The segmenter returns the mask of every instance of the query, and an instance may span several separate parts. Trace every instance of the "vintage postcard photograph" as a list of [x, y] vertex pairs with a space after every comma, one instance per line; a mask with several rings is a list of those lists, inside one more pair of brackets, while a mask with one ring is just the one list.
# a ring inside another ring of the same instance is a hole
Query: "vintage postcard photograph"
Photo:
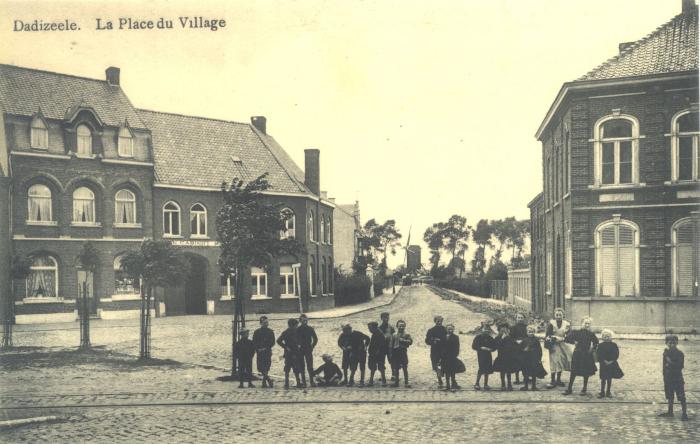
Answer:
[[698, 0], [0, 0], [0, 443], [558, 443], [700, 442], [700, 135]]

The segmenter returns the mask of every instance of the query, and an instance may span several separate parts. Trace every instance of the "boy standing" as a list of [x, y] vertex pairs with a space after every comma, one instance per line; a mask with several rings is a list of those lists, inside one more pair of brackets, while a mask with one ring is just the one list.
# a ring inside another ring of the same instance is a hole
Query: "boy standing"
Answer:
[[395, 332], [394, 327], [390, 325], [389, 321], [390, 319], [390, 314], [387, 312], [382, 312], [380, 315], [381, 322], [379, 326], [379, 329], [383, 334], [385, 338], [387, 349], [387, 353], [385, 356], [389, 362], [392, 372], [391, 377], [393, 381], [394, 370], [390, 355], [391, 353], [391, 349], [390, 345], [391, 339]]
[[368, 323], [368, 328], [371, 334], [368, 350], [368, 364], [370, 371], [370, 376], [368, 384], [370, 387], [374, 385], [374, 374], [379, 369], [382, 386], [386, 387], [385, 366], [385, 358], [387, 354], [387, 344], [383, 333], [379, 329], [377, 321]]
[[305, 372], [308, 371], [310, 384], [313, 388], [316, 385], [312, 376], [314, 371], [313, 362], [313, 351], [318, 342], [318, 339], [314, 329], [308, 325], [308, 318], [306, 314], [301, 314], [299, 318], [300, 324], [297, 329], [297, 333], [301, 354], [301, 367], [302, 385], [306, 386], [306, 377]]
[[293, 370], [297, 388], [302, 388], [300, 381], [300, 374], [301, 370], [300, 359], [301, 355], [296, 330], [298, 323], [297, 319], [288, 319], [288, 328], [280, 336], [277, 340], [277, 344], [284, 348], [284, 361], [285, 383], [284, 388], [289, 389], [289, 374], [290, 370]]
[[392, 337], [390, 347], [392, 370], [394, 378], [394, 382], [393, 387], [399, 387], [399, 370], [403, 369], [404, 383], [406, 388], [410, 387], [409, 383], [407, 366], [408, 366], [407, 348], [411, 345], [413, 341], [410, 335], [405, 331], [406, 327], [406, 323], [402, 320], [399, 320], [396, 325], [397, 331]]
[[247, 381], [249, 388], [255, 387], [252, 383], [252, 362], [255, 351], [254, 343], [248, 338], [249, 334], [249, 330], [243, 328], [240, 332], [240, 339], [237, 341], [233, 350], [233, 358], [238, 364], [239, 382], [239, 388], [244, 388], [244, 381]]
[[275, 343], [275, 336], [273, 331], [268, 327], [269, 323], [267, 316], [260, 316], [260, 323], [261, 327], [255, 330], [253, 334], [253, 342], [256, 352], [256, 363], [258, 371], [263, 375], [262, 384], [262, 388], [273, 387], [273, 382], [269, 376], [269, 372], [271, 365], [272, 348]]
[[673, 411], [674, 395], [676, 395], [682, 406], [682, 420], [688, 420], [687, 409], [682, 371], [684, 367], [684, 353], [677, 348], [678, 338], [676, 335], [666, 335], [665, 342], [667, 346], [663, 353], [663, 367], [664, 389], [666, 397], [668, 401], [668, 412], [658, 415], [662, 417], [674, 417]]
[[434, 317], [434, 321], [435, 325], [427, 331], [425, 341], [426, 344], [430, 346], [430, 357], [432, 368], [437, 377], [439, 389], [443, 387], [442, 375], [442, 371], [440, 367], [441, 358], [443, 353], [443, 346], [445, 342], [447, 332], [445, 327], [442, 325], [443, 321], [443, 317], [438, 315]]

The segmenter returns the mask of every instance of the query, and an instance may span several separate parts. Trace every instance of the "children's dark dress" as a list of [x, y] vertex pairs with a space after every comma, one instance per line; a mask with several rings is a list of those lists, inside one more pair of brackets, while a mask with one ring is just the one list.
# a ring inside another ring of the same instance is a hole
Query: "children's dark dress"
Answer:
[[547, 374], [542, 364], [542, 348], [538, 338], [534, 337], [526, 337], [521, 345], [523, 346], [522, 353], [522, 362], [524, 375], [537, 378], [544, 378]]
[[520, 351], [520, 347], [511, 336], [506, 336], [504, 337], [499, 337], [494, 340], [497, 346], [498, 353], [493, 366], [494, 371], [506, 373], [513, 373], [519, 370], [518, 355]]
[[477, 352], [478, 366], [479, 364], [478, 374], [489, 374], [493, 373], [493, 369], [492, 352], [481, 350], [481, 347], [485, 347], [494, 350], [498, 347], [497, 346], [493, 338], [487, 333], [481, 333], [474, 338], [471, 348]]
[[[617, 346], [614, 342], [601, 342], [597, 348], [597, 355], [599, 363], [599, 375], [600, 379], [621, 379], [624, 375], [617, 361], [619, 357], [619, 350]], [[606, 364], [605, 361], [613, 361], [610, 365]]]
[[253, 338], [252, 338], [256, 351], [256, 364], [259, 372], [268, 372], [271, 367], [271, 362], [272, 348], [275, 343], [275, 336], [272, 329], [265, 327], [260, 327], [254, 331]]
[[249, 339], [243, 338], [236, 342], [233, 351], [233, 358], [237, 361], [239, 372], [242, 378], [252, 378], [252, 363], [255, 352], [254, 342]]
[[666, 399], [673, 400], [674, 394], [678, 397], [679, 400], [685, 400], [684, 381], [682, 370], [684, 367], [684, 354], [678, 349], [670, 349], [666, 348], [663, 353], [663, 369], [664, 387]]
[[435, 325], [427, 331], [425, 340], [426, 344], [430, 346], [430, 358], [433, 369], [436, 369], [440, 363], [443, 353], [442, 348], [443, 347], [447, 332], [445, 327], [441, 325]]
[[[527, 336], [527, 325], [523, 323], [516, 323], [512, 328], [510, 332], [510, 336], [517, 342], [518, 340], [523, 341]], [[516, 354], [516, 362], [518, 366], [518, 370], [522, 370], [524, 366], [524, 362], [525, 358], [523, 351], [524, 345], [522, 341], [518, 346], [519, 348]]]
[[368, 351], [368, 365], [370, 370], [378, 370], [385, 371], [385, 357], [387, 354], [388, 347], [385, 336], [381, 331], [377, 330], [371, 336]]
[[575, 344], [572, 360], [571, 376], [590, 376], [596, 373], [597, 369], [595, 363], [594, 352], [600, 341], [593, 332], [586, 330], [576, 330], [570, 332], [567, 336], [567, 342]]
[[461, 373], [464, 369], [464, 365], [458, 358], [460, 347], [460, 341], [458, 336], [454, 334], [446, 336], [444, 342], [441, 347], [442, 351], [442, 354], [440, 362], [440, 366], [443, 373], [448, 375], [457, 373]]

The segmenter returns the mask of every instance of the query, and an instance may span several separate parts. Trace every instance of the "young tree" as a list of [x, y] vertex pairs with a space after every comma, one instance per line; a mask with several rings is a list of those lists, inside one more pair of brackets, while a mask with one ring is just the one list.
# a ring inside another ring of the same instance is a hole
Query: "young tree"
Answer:
[[432, 266], [431, 269], [433, 271], [437, 270], [441, 256], [441, 251], [444, 247], [443, 240], [443, 233], [445, 228], [445, 224], [441, 222], [435, 223], [424, 232], [423, 239], [428, 246], [430, 253], [430, 262]]
[[6, 307], [4, 311], [2, 349], [12, 348], [13, 344], [12, 338], [13, 336], [14, 314], [15, 280], [25, 279], [30, 275], [32, 260], [29, 258], [23, 258], [15, 254], [11, 259], [10, 266], [11, 292], [6, 297]]
[[140, 318], [140, 340], [140, 359], [150, 359], [150, 312], [151, 300], [155, 288], [164, 288], [182, 284], [189, 273], [190, 266], [189, 262], [182, 252], [174, 248], [168, 240], [155, 240], [147, 239], [142, 242], [139, 250], [128, 252], [121, 257], [121, 269], [131, 278], [141, 280], [141, 296], [142, 300]]
[[492, 227], [486, 219], [480, 219], [472, 234], [472, 240], [476, 243], [477, 247], [472, 263], [472, 271], [478, 273], [483, 276], [486, 263], [486, 248], [493, 248], [493, 245], [491, 241], [492, 235]]
[[443, 243], [446, 250], [450, 252], [451, 258], [450, 265], [459, 271], [459, 277], [461, 277], [465, 267], [464, 256], [468, 247], [468, 241], [472, 227], [468, 226], [465, 217], [457, 215], [452, 215], [448, 221], [443, 231]]
[[77, 263], [82, 270], [86, 273], [86, 278], [79, 289], [80, 297], [78, 300], [78, 310], [80, 322], [80, 349], [86, 349], [90, 347], [89, 318], [90, 318], [89, 299], [90, 290], [94, 292], [94, 287], [89, 289], [88, 281], [93, 281], [89, 278], [93, 277], [99, 259], [99, 255], [97, 250], [92, 242], [89, 241], [83, 244], [82, 248], [77, 257]]
[[[234, 286], [236, 295], [232, 328], [232, 350], [236, 344], [239, 328], [245, 326], [242, 291], [242, 281], [245, 271], [254, 266], [266, 269], [270, 269], [274, 257], [289, 255], [297, 257], [306, 253], [303, 247], [296, 239], [281, 238], [280, 233], [285, 228], [285, 215], [281, 213], [280, 205], [270, 204], [262, 193], [271, 187], [266, 179], [267, 173], [247, 183], [235, 177], [230, 185], [224, 182], [221, 187], [224, 203], [217, 213], [216, 219], [218, 236], [221, 246], [219, 265], [222, 273], [234, 276]], [[232, 361], [232, 378], [237, 368], [235, 361]]]

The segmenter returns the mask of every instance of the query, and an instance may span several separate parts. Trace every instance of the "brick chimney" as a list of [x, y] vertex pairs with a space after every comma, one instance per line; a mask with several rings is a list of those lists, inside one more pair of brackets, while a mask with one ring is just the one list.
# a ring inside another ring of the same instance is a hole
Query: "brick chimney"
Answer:
[[109, 85], [116, 85], [116, 86], [120, 85], [120, 68], [116, 67], [108, 67], [105, 72], [106, 74], [106, 80]]
[[264, 134], [266, 134], [266, 117], [262, 116], [252, 116], [251, 118], [251, 122], [252, 124], [256, 129]]
[[636, 42], [623, 42], [618, 45], [619, 53], [621, 53], [634, 44]]
[[312, 192], [318, 196], [320, 196], [320, 151], [317, 149], [305, 149], [305, 184]]
[[695, 0], [682, 0], [682, 13], [685, 14], [689, 14], [693, 13], [697, 10], [697, 6], [696, 5]]

